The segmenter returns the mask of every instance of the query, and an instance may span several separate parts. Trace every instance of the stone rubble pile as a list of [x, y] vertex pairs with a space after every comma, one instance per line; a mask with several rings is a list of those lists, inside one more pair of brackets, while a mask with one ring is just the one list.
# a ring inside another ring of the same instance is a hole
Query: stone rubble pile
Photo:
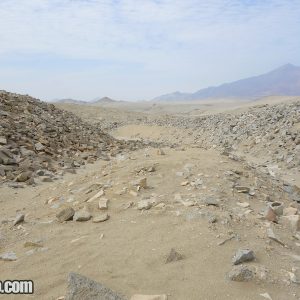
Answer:
[[69, 171], [88, 162], [92, 162], [99, 158], [108, 160], [111, 157], [127, 149], [135, 150], [138, 144], [136, 141], [131, 143], [117, 140], [106, 134], [96, 126], [83, 122], [80, 118], [69, 112], [58, 109], [53, 105], [38, 100], [31, 97], [0, 91], [0, 181], [7, 181], [26, 182], [30, 184], [34, 183], [34, 177], [39, 177], [45, 181], [51, 181], [51, 177], [60, 170]]
[[270, 163], [276, 163], [279, 167], [296, 168], [300, 168], [300, 101], [273, 105], [257, 105], [243, 112], [225, 113], [196, 117], [181, 117], [172, 115], [168, 115], [155, 117], [151, 116], [141, 121], [146, 124], [153, 124], [163, 126], [176, 127], [186, 129], [192, 129], [193, 133], [194, 142], [205, 148], [215, 147], [225, 152], [237, 151], [241, 151], [246, 154], [248, 153], [254, 156], [260, 155], [268, 159]]

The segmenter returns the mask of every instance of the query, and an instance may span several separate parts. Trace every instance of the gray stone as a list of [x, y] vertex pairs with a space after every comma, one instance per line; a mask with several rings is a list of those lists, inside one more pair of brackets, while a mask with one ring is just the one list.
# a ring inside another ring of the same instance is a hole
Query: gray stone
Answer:
[[255, 259], [254, 252], [252, 250], [244, 249], [239, 249], [236, 253], [232, 260], [232, 263], [235, 265], [237, 265], [244, 262], [251, 261]]
[[102, 198], [99, 200], [98, 207], [100, 210], [106, 210], [108, 209], [108, 205], [109, 201], [107, 198]]
[[75, 221], [82, 222], [90, 220], [92, 216], [91, 215], [87, 210], [82, 210], [75, 212], [75, 213], [73, 217], [74, 222]]
[[8, 165], [12, 165], [16, 164], [16, 160], [15, 160], [13, 155], [9, 150], [2, 148], [0, 150], [0, 164]]
[[61, 222], [68, 221], [72, 219], [75, 213], [75, 211], [72, 207], [68, 207], [59, 212], [56, 216], [60, 223]]
[[234, 266], [233, 268], [227, 275], [230, 280], [240, 282], [244, 282], [252, 280], [254, 278], [254, 274], [255, 274], [252, 269], [244, 265], [240, 265], [238, 266]]
[[269, 204], [270, 206], [273, 210], [276, 215], [279, 216], [283, 215], [283, 210], [284, 208], [283, 203], [279, 202], [273, 202]]
[[218, 207], [219, 205], [219, 200], [216, 199], [212, 197], [207, 197], [207, 198], [203, 200], [205, 201], [203, 201], [205, 205], [210, 206], [214, 206]]
[[277, 238], [272, 228], [268, 228], [267, 230], [267, 234], [268, 238], [282, 245], [282, 246], [286, 246], [285, 245], [281, 240]]
[[7, 143], [7, 139], [5, 137], [1, 136], [0, 137], [0, 145], [6, 145]]
[[45, 147], [39, 142], [35, 144], [35, 148], [37, 151], [41, 151], [45, 149]]
[[65, 300], [84, 300], [82, 299], [91, 300], [126, 300], [127, 298], [118, 294], [110, 289], [99, 283], [79, 274], [73, 273], [68, 274], [68, 286], [66, 295]]
[[15, 219], [13, 223], [13, 227], [14, 226], [23, 222], [24, 222], [25, 216], [24, 214], [18, 214]]
[[98, 223], [103, 222], [109, 219], [109, 215], [106, 213], [105, 213], [98, 215], [93, 217], [93, 218], [92, 222], [94, 223]]
[[146, 189], [147, 187], [147, 178], [145, 177], [143, 178], [139, 178], [141, 179], [136, 180], [133, 182], [132, 183], [133, 187], [134, 186], [140, 187]]
[[249, 193], [250, 192], [250, 188], [245, 186], [235, 186], [235, 190], [236, 189], [238, 193]]
[[184, 259], [184, 256], [178, 252], [173, 248], [172, 248], [166, 260], [166, 263], [169, 263], [177, 261]]
[[30, 179], [32, 175], [32, 172], [28, 171], [24, 172], [23, 172], [18, 175], [15, 180], [18, 182], [24, 182]]
[[152, 202], [149, 200], [142, 200], [138, 202], [138, 209], [141, 210], [147, 210], [151, 208], [152, 206]]
[[17, 260], [17, 257], [15, 253], [13, 252], [8, 252], [6, 253], [5, 253], [1, 255], [0, 254], [0, 259], [6, 261], [13, 261]]
[[49, 182], [47, 183], [53, 182], [53, 179], [51, 177], [47, 176], [42, 176], [41, 179], [42, 182]]

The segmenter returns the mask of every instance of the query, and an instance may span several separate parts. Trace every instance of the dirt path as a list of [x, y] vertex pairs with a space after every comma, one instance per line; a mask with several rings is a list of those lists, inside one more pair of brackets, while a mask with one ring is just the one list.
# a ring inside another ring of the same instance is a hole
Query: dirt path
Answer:
[[[2, 278], [19, 279], [32, 279], [35, 283], [35, 295], [27, 298], [40, 299], [56, 299], [60, 296], [65, 295], [67, 274], [72, 271], [85, 275], [129, 297], [134, 293], [149, 294], [168, 294], [170, 299], [178, 300], [189, 299], [263, 299], [260, 294], [268, 292], [274, 299], [298, 299], [299, 295], [296, 286], [290, 286], [282, 280], [286, 274], [296, 263], [289, 258], [281, 256], [283, 252], [300, 255], [299, 248], [286, 236], [281, 236], [289, 246], [287, 250], [275, 242], [271, 242], [265, 237], [266, 224], [259, 219], [259, 212], [266, 205], [261, 199], [260, 191], [254, 198], [248, 195], [232, 193], [232, 180], [223, 174], [231, 170], [239, 170], [242, 184], [254, 187], [254, 179], [250, 172], [239, 163], [222, 156], [215, 152], [185, 147], [184, 151], [180, 149], [163, 149], [166, 155], [158, 155], [156, 149], [147, 149], [134, 152], [129, 156], [119, 156], [111, 162], [99, 161], [78, 171], [78, 175], [68, 175], [56, 182], [20, 189], [1, 188], [1, 253], [14, 251], [19, 259], [12, 262], [0, 261]], [[108, 213], [111, 217], [108, 221], [101, 223], [69, 221], [61, 224], [57, 221], [55, 215], [65, 206], [71, 205], [77, 210], [86, 206], [92, 214], [98, 214], [97, 201], [88, 204], [84, 201], [97, 192], [85, 193], [94, 183], [104, 186], [105, 196], [109, 201]], [[228, 280], [225, 275], [232, 269], [231, 259], [238, 248], [252, 248], [257, 258], [251, 265], [266, 268], [267, 278], [252, 282], [239, 283]], [[165, 265], [165, 260], [172, 247], [185, 256], [183, 260]], [[147, 177], [148, 188], [135, 193], [130, 182], [141, 177]], [[155, 203], [150, 210], [141, 211], [136, 209], [137, 203], [142, 199], [152, 199]], [[25, 223], [12, 227], [11, 221], [19, 211], [25, 213]], [[24, 248], [24, 242], [41, 240], [41, 248]], [[248, 201], [252, 211], [248, 212], [235, 203]], [[205, 205], [208, 198], [218, 201], [218, 207]], [[231, 236], [236, 237], [221, 246], [217, 244]], [[153, 133], [149, 127], [145, 132], [146, 137]], [[134, 202], [132, 207], [123, 209], [130, 202]], [[11, 295], [8, 299], [20, 299]], [[50, 199], [51, 204], [45, 204]], [[277, 233], [281, 234], [279, 227]]]

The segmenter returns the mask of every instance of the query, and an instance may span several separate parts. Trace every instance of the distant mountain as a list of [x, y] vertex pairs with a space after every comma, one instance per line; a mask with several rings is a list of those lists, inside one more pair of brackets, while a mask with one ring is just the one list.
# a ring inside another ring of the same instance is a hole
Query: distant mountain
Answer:
[[64, 98], [66, 99], [56, 99], [51, 102], [58, 103], [63, 103], [78, 104], [85, 104], [88, 102], [81, 100], [77, 100], [69, 98]]
[[262, 97], [275, 95], [282, 96], [300, 96], [300, 67], [290, 64], [286, 64], [270, 72], [261, 75], [240, 80], [230, 83], [226, 83], [219, 86], [205, 88], [193, 93], [185, 93], [177, 92], [160, 96], [152, 100], [154, 101], [183, 101], [198, 100], [210, 98], [238, 98], [253, 99]]
[[178, 101], [183, 100], [187, 100], [192, 94], [187, 93], [183, 93], [178, 91], [173, 93], [167, 94], [165, 94], [153, 99], [153, 101], [170, 101], [174, 100]]
[[88, 101], [81, 100], [77, 100], [70, 98], [60, 99], [56, 99], [51, 102], [58, 103], [62, 103], [79, 104], [110, 104], [122, 102], [124, 101], [120, 101], [114, 100], [108, 97], [103, 97], [101, 98], [96, 98], [92, 100]]
[[101, 98], [97, 98], [91, 101], [91, 103], [106, 104], [108, 104], [118, 102], [122, 102], [120, 101], [114, 100], [108, 97], [103, 97]]

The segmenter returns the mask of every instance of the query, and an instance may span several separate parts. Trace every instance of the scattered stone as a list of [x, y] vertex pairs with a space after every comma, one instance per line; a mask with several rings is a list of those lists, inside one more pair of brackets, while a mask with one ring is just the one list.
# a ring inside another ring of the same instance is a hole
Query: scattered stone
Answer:
[[6, 145], [7, 143], [7, 139], [6, 138], [1, 136], [0, 139], [0, 145]]
[[53, 179], [49, 176], [41, 176], [41, 181], [44, 182], [49, 183], [53, 182]]
[[35, 144], [35, 149], [38, 151], [43, 151], [45, 148], [45, 146], [39, 142]]
[[300, 216], [298, 215], [291, 215], [287, 216], [283, 216], [280, 220], [290, 228], [292, 232], [295, 232], [300, 231]]
[[235, 186], [235, 190], [236, 189], [238, 193], [247, 193], [247, 195], [250, 191], [250, 188], [245, 186]]
[[283, 215], [283, 203], [277, 202], [273, 202], [269, 204], [272, 209], [277, 216], [279, 216]]
[[267, 234], [268, 238], [282, 245], [283, 246], [285, 246], [285, 244], [276, 237], [274, 231], [273, 232], [272, 228], [268, 228], [267, 230]]
[[140, 210], [147, 210], [151, 208], [152, 206], [152, 202], [149, 200], [142, 200], [138, 202], [138, 204], [137, 208]]
[[74, 273], [70, 273], [68, 277], [68, 283], [67, 294], [64, 300], [81, 300], [85, 299], [92, 300], [126, 300], [126, 298], [118, 294], [110, 289], [99, 283], [79, 274]]
[[283, 213], [284, 217], [285, 216], [297, 215], [298, 211], [298, 209], [293, 207], [287, 207], [289, 208], [284, 208]]
[[166, 207], [166, 204], [162, 202], [160, 204], [159, 202], [156, 206], [155, 204], [155, 208], [160, 209], [162, 209]]
[[140, 179], [139, 179], [133, 182], [133, 186], [136, 186], [138, 188], [142, 188], [146, 189], [147, 187], [147, 178], [145, 177]]
[[196, 205], [196, 202], [192, 200], [185, 200], [187, 201], [182, 200], [181, 203], [186, 207], [191, 207]]
[[18, 214], [15, 219], [13, 223], [13, 227], [14, 226], [23, 222], [24, 222], [25, 218], [25, 215], [23, 214]]
[[56, 216], [59, 222], [62, 222], [72, 220], [75, 213], [75, 210], [71, 207], [67, 207], [65, 208], [59, 212]]
[[100, 210], [107, 210], [108, 208], [108, 204], [109, 200], [106, 198], [102, 198], [99, 200], [98, 207]]
[[25, 248], [30, 247], [36, 248], [41, 247], [42, 247], [44, 246], [40, 243], [42, 242], [38, 242], [26, 241], [24, 244], [24, 246]]
[[203, 200], [205, 201], [203, 201], [205, 205], [210, 206], [214, 206], [218, 207], [219, 205], [219, 200], [216, 199], [212, 197], [207, 197], [207, 198]]
[[218, 246], [224, 245], [225, 243], [235, 238], [234, 234], [233, 236], [231, 236], [228, 238], [218, 243]]
[[183, 181], [183, 183], [182, 181], [180, 185], [183, 186], [187, 186], [189, 183], [189, 181]]
[[166, 263], [169, 263], [177, 261], [184, 259], [184, 256], [178, 252], [173, 248], [172, 248], [166, 260]]
[[17, 259], [17, 257], [15, 253], [13, 252], [8, 252], [6, 253], [5, 253], [1, 255], [0, 254], [0, 259], [4, 261], [16, 261]]
[[9, 187], [17, 189], [15, 188], [25, 188], [23, 187], [25, 186], [20, 183], [16, 183], [12, 182], [8, 184]]
[[167, 295], [143, 295], [135, 294], [137, 295], [133, 295], [130, 299], [131, 300], [166, 300], [168, 299]]
[[300, 284], [300, 269], [298, 269], [294, 268], [293, 271], [294, 272], [288, 272], [290, 277], [291, 282], [296, 284]]
[[121, 205], [121, 209], [125, 209], [124, 210], [128, 209], [134, 205], [134, 202], [130, 201], [126, 203]]
[[23, 172], [16, 177], [15, 181], [20, 182], [25, 182], [31, 178], [32, 174], [32, 172], [28, 171], [27, 172]]
[[88, 221], [90, 220], [92, 216], [91, 215], [87, 210], [83, 209], [82, 210], [76, 211], [73, 217], [74, 222], [75, 221], [82, 222]]
[[251, 268], [247, 266], [243, 265], [237, 265], [239, 266], [234, 266], [232, 270], [228, 273], [228, 278], [233, 281], [242, 282], [246, 282], [251, 280], [254, 278], [254, 274], [255, 274]]
[[273, 222], [277, 223], [278, 219], [277, 216], [274, 211], [270, 206], [268, 206], [265, 212], [264, 217], [267, 220], [271, 222]]
[[101, 189], [101, 190], [94, 195], [94, 196], [87, 200], [87, 202], [92, 202], [97, 199], [101, 197], [106, 193], [103, 192], [105, 191]]
[[105, 213], [98, 215], [93, 217], [93, 218], [92, 222], [94, 223], [98, 223], [103, 222], [109, 219], [109, 215], [106, 213]]
[[249, 261], [253, 261], [255, 259], [254, 252], [252, 250], [246, 249], [239, 249], [235, 254], [235, 255], [232, 260], [232, 263], [235, 265], [241, 264], [241, 263]]
[[208, 222], [212, 224], [213, 224], [217, 222], [217, 217], [215, 215], [211, 215], [210, 217], [209, 215]]
[[259, 295], [266, 299], [271, 300], [272, 300], [271, 296], [267, 293], [263, 293]]
[[95, 191], [96, 190], [98, 190], [103, 187], [103, 184], [99, 183], [94, 183], [96, 184], [93, 184], [86, 189], [85, 194], [88, 194]]

